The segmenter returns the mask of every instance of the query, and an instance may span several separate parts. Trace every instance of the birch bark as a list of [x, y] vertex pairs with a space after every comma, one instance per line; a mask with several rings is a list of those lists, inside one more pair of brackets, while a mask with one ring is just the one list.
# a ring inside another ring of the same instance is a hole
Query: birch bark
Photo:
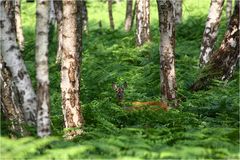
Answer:
[[136, 0], [136, 34], [136, 42], [137, 46], [141, 46], [142, 45], [146, 42], [150, 41], [150, 0]]
[[160, 78], [162, 99], [172, 101], [176, 99], [176, 93], [177, 87], [176, 83], [175, 64], [175, 22], [174, 9], [175, 1], [173, 0], [157, 0], [158, 8], [159, 19], [160, 33], [160, 46], [159, 50], [160, 54]]
[[77, 16], [78, 11], [77, 8], [77, 0], [64, 0], [63, 3], [63, 41], [61, 71], [61, 79], [62, 101], [62, 106], [64, 117], [65, 125], [66, 129], [67, 127], [66, 136], [69, 140], [76, 136], [82, 134], [83, 130], [82, 129], [84, 123], [80, 105], [79, 94], [79, 51], [78, 40], [77, 25], [78, 27]]
[[216, 40], [219, 26], [222, 12], [224, 1], [225, 0], [211, 0], [210, 7], [207, 20], [205, 27], [204, 33], [203, 34], [203, 38], [201, 46], [200, 56], [200, 60], [199, 64], [201, 68], [202, 67], [208, 62], [210, 57], [212, 54]]
[[38, 104], [37, 109], [37, 135], [40, 137], [44, 137], [50, 135], [51, 131], [50, 130], [49, 103], [49, 83], [48, 62], [48, 47], [49, 19], [50, 21], [49, 13], [50, 5], [48, 0], [37, 0], [36, 21], [36, 53], [35, 57], [36, 65], [37, 93], [37, 100]]
[[127, 0], [126, 9], [125, 25], [125, 31], [129, 32], [130, 31], [132, 27], [132, 23], [133, 9], [132, 10], [133, 4], [133, 0]]
[[1, 50], [3, 58], [3, 61], [6, 62], [6, 66], [9, 68], [11, 73], [13, 77], [13, 81], [14, 81], [17, 87], [21, 97], [24, 114], [25, 120], [30, 124], [35, 124], [36, 122], [36, 109], [37, 107], [36, 96], [31, 83], [31, 80], [27, 72], [26, 67], [20, 53], [20, 51], [16, 41], [16, 37], [15, 33], [12, 29], [10, 21], [7, 15], [3, 5], [2, 0], [0, 0], [0, 26], [1, 34], [0, 38], [2, 42], [1, 43], [2, 45]]

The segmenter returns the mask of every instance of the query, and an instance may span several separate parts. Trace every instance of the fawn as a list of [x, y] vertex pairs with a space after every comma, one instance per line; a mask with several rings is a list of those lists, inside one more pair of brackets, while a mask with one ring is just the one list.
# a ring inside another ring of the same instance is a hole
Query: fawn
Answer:
[[125, 109], [130, 110], [140, 110], [145, 108], [142, 106], [157, 106], [161, 108], [152, 108], [150, 109], [155, 110], [164, 109], [162, 110], [167, 111], [169, 108], [167, 104], [167, 103], [159, 101], [153, 101], [141, 102], [139, 101], [131, 102], [132, 106], [124, 106], [123, 102], [124, 100], [124, 91], [127, 87], [127, 83], [125, 82], [124, 81], [123, 85], [118, 85], [114, 83], [112, 83], [112, 88], [115, 90], [116, 94], [116, 98], [118, 102], [118, 104], [119, 104], [125, 108]]

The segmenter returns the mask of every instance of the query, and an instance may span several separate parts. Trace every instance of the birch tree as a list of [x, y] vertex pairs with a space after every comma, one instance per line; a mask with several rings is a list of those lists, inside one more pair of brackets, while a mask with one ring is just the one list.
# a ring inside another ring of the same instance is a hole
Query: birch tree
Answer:
[[87, 32], [88, 28], [88, 12], [86, 2], [87, 4], [87, 0], [81, 0], [82, 2], [82, 7], [80, 8], [82, 8], [81, 12], [82, 18], [82, 27], [83, 25], [82, 29], [83, 27], [83, 31]]
[[38, 136], [43, 137], [50, 135], [51, 132], [50, 129], [49, 104], [49, 85], [48, 64], [48, 46], [49, 18], [49, 13], [50, 5], [48, 0], [37, 0], [36, 21], [36, 53], [35, 58], [36, 64], [36, 68], [37, 90], [37, 103], [37, 132]]
[[36, 122], [36, 109], [37, 107], [36, 96], [32, 86], [30, 78], [27, 72], [26, 67], [20, 53], [20, 51], [16, 41], [16, 37], [15, 33], [12, 29], [10, 21], [7, 15], [3, 5], [2, 0], [0, 0], [0, 13], [1, 35], [0, 37], [2, 46], [1, 49], [2, 54], [3, 58], [3, 61], [6, 62], [6, 66], [9, 68], [13, 78], [13, 80], [17, 87], [20, 94], [20, 97], [22, 101], [22, 103], [24, 114], [25, 120], [30, 124], [35, 124]]
[[112, 10], [112, 0], [108, 0], [108, 8], [109, 18], [110, 26], [111, 30], [114, 30], [115, 26], [114, 28], [114, 22]]
[[130, 31], [132, 27], [132, 23], [133, 9], [132, 10], [133, 6], [133, 0], [129, 0], [125, 1], [127, 2], [126, 6], [126, 10], [125, 23], [125, 31], [129, 32]]
[[192, 90], [196, 91], [207, 87], [207, 85], [211, 84], [212, 79], [217, 79], [226, 81], [230, 79], [232, 77], [234, 70], [236, 66], [239, 61], [240, 56], [239, 49], [239, 33], [240, 35], [239, 28], [239, 1], [236, 1], [235, 8], [230, 20], [230, 22], [228, 28], [226, 32], [223, 40], [218, 50], [215, 51], [210, 58], [209, 62], [207, 63], [200, 76], [200, 77], [191, 87]]
[[180, 23], [182, 19], [182, 0], [176, 0], [175, 5], [175, 14], [176, 18], [174, 19], [176, 19], [176, 23]]
[[159, 50], [160, 54], [160, 77], [161, 89], [162, 99], [172, 101], [176, 99], [176, 91], [177, 87], [176, 83], [175, 64], [175, 24], [174, 9], [175, 1], [173, 0], [164, 1], [162, 0], [157, 0], [159, 19], [160, 35], [160, 46]]
[[3, 61], [1, 53], [0, 56], [0, 101], [1, 109], [9, 123], [8, 127], [11, 133], [10, 135], [11, 137], [20, 136], [24, 136], [29, 135], [27, 131], [24, 127], [25, 122], [21, 104], [20, 100], [20, 96], [16, 86], [14, 82], [13, 84], [12, 77], [12, 73], [11, 75], [10, 71], [4, 62]]
[[225, 0], [211, 0], [210, 7], [207, 20], [205, 27], [205, 29], [203, 35], [203, 39], [201, 44], [200, 59], [199, 65], [202, 67], [208, 62], [211, 55], [213, 51], [215, 42], [216, 42], [217, 35], [220, 22], [222, 12], [224, 1]]
[[136, 0], [137, 5], [136, 8], [136, 42], [137, 46], [141, 46], [142, 45], [146, 42], [150, 41], [150, 0]]
[[77, 23], [77, 0], [64, 0], [63, 3], [63, 42], [61, 70], [61, 80], [62, 102], [62, 106], [64, 118], [65, 126], [67, 128], [66, 135], [67, 138], [70, 139], [82, 133], [83, 122], [83, 118], [81, 110], [79, 94], [79, 48], [78, 44]]
[[21, 0], [15, 0], [15, 17], [16, 31], [16, 35], [18, 44], [21, 52], [23, 52], [24, 48], [24, 37], [22, 28], [21, 15]]
[[54, 1], [54, 7], [56, 15], [57, 25], [58, 43], [58, 47], [56, 59], [56, 63], [60, 63], [61, 62], [62, 50], [62, 43], [63, 45], [62, 40], [63, 35], [62, 31], [63, 25], [62, 26], [63, 12], [63, 4], [62, 0], [57, 0], [59, 1]]
[[[57, 1], [55, 0], [49, 0], [50, 5], [49, 3], [50, 7], [49, 12], [49, 23], [52, 25], [54, 25], [56, 21], [56, 13], [54, 5], [54, 1]], [[60, 0], [56, 0], [58, 1]]]
[[226, 5], [226, 12], [227, 26], [229, 24], [232, 12], [232, 0], [226, 0], [227, 4]]

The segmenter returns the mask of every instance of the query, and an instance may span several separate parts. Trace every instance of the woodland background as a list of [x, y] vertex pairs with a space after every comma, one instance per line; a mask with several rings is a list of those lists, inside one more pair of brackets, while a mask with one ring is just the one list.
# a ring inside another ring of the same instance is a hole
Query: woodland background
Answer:
[[[107, 3], [95, 0], [87, 1], [89, 24], [89, 31], [83, 35], [83, 54], [81, 82], [81, 104], [85, 121], [84, 134], [71, 141], [63, 141], [63, 117], [61, 107], [60, 72], [60, 66], [55, 63], [56, 58], [57, 42], [56, 29], [51, 27], [49, 49], [50, 96], [50, 109], [52, 136], [40, 139], [35, 136], [17, 139], [8, 139], [7, 121], [1, 120], [0, 159], [26, 158], [39, 159], [71, 159], [82, 158], [103, 159], [116, 158], [123, 159], [158, 158], [171, 159], [175, 158], [236, 159], [240, 158], [239, 149], [239, 70], [237, 70], [231, 80], [227, 83], [217, 80], [206, 90], [195, 92], [188, 91], [190, 86], [199, 75], [199, 69], [198, 65], [201, 42], [209, 7], [210, 0], [183, 0], [183, 18], [181, 23], [176, 26], [176, 60], [177, 94], [180, 99], [179, 108], [166, 112], [162, 111], [142, 110], [128, 113], [116, 104], [115, 93], [112, 89], [112, 82], [122, 83], [126, 81], [128, 85], [125, 97], [126, 101], [146, 101], [159, 100], [160, 91], [159, 72], [159, 27], [156, 1], [151, 1], [151, 32], [151, 41], [140, 47], [135, 46], [135, 27], [128, 33], [124, 31], [125, 7], [126, 1], [113, 5], [113, 14], [115, 25], [115, 30], [110, 30], [108, 15]], [[34, 86], [36, 89], [35, 60], [35, 3], [27, 3], [22, 0], [22, 21], [25, 40], [25, 48], [23, 56]], [[226, 23], [225, 12], [223, 11], [216, 48], [218, 48], [226, 30]], [[35, 135], [35, 128], [27, 128]], [[102, 20], [102, 29], [97, 23]]]

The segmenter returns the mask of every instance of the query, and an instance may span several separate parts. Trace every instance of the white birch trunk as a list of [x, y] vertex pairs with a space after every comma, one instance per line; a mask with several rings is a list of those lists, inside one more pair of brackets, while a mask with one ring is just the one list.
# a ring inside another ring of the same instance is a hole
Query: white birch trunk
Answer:
[[0, 35], [2, 47], [1, 50], [3, 58], [3, 59], [6, 63], [7, 67], [9, 67], [13, 77], [13, 81], [15, 82], [21, 97], [24, 114], [26, 121], [30, 124], [35, 124], [36, 122], [36, 108], [37, 104], [36, 100], [36, 96], [31, 83], [31, 80], [27, 72], [26, 67], [20, 53], [16, 40], [16, 36], [12, 30], [9, 18], [8, 18], [1, 0], [0, 1], [0, 20], [1, 28], [0, 26], [1, 33], [1, 37]]
[[136, 42], [138, 46], [140, 46], [144, 44], [146, 42], [150, 41], [150, 0], [136, 0], [136, 28]]
[[176, 0], [175, 5], [176, 6], [175, 9], [175, 14], [176, 18], [174, 19], [176, 19], [176, 23], [181, 23], [182, 17], [182, 0]]
[[39, 137], [44, 137], [50, 135], [51, 131], [50, 132], [50, 127], [49, 106], [49, 84], [48, 63], [48, 46], [49, 18], [49, 1], [47, 0], [37, 0], [36, 23], [36, 54], [35, 58], [36, 64], [36, 70], [37, 76], [36, 74], [37, 84], [37, 100], [38, 104], [37, 111], [37, 133]]
[[209, 61], [210, 57], [212, 54], [216, 40], [219, 26], [222, 12], [224, 1], [225, 0], [211, 0], [211, 2], [208, 16], [203, 35], [203, 38], [201, 46], [200, 57], [200, 64], [199, 62], [200, 67], [202, 67]]
[[17, 39], [19, 46], [21, 52], [23, 52], [24, 48], [24, 39], [22, 27], [21, 18], [21, 0], [15, 0], [15, 17], [16, 31]]
[[9, 122], [8, 129], [9, 127], [11, 137], [22, 136], [24, 136], [28, 134], [28, 133], [24, 127], [24, 116], [22, 110], [22, 106], [20, 102], [19, 92], [18, 91], [15, 84], [12, 80], [12, 76], [9, 70], [3, 61], [1, 54], [0, 55], [0, 99], [1, 111], [2, 109], [4, 115]]
[[54, 1], [56, 0], [48, 0], [50, 4], [49, 19], [49, 23], [53, 25], [55, 24], [56, 20], [56, 13], [54, 5]]
[[157, 0], [158, 6], [159, 17], [160, 33], [160, 49], [159, 47], [160, 55], [160, 75], [161, 89], [162, 99], [165, 100], [174, 101], [176, 98], [176, 91], [177, 87], [176, 83], [175, 64], [175, 22], [174, 9], [175, 1], [173, 0], [166, 1], [161, 0]]
[[132, 26], [132, 22], [133, 10], [132, 12], [133, 8], [132, 10], [133, 4], [133, 0], [127, 0], [126, 9], [125, 25], [125, 31], [129, 32], [131, 30]]
[[61, 70], [61, 79], [62, 101], [62, 107], [64, 116], [65, 126], [67, 128], [66, 135], [67, 139], [71, 139], [77, 135], [82, 134], [83, 130], [82, 131], [83, 123], [83, 119], [80, 106], [79, 93], [79, 51], [78, 41], [77, 24], [77, 2], [74, 0], [64, 0], [63, 3], [63, 42]]
[[62, 49], [62, 39], [63, 35], [62, 33], [62, 29], [63, 25], [62, 27], [63, 11], [62, 0], [57, 0], [59, 1], [54, 1], [54, 6], [56, 14], [57, 25], [58, 35], [58, 49], [56, 59], [56, 63], [59, 64], [61, 63]]

